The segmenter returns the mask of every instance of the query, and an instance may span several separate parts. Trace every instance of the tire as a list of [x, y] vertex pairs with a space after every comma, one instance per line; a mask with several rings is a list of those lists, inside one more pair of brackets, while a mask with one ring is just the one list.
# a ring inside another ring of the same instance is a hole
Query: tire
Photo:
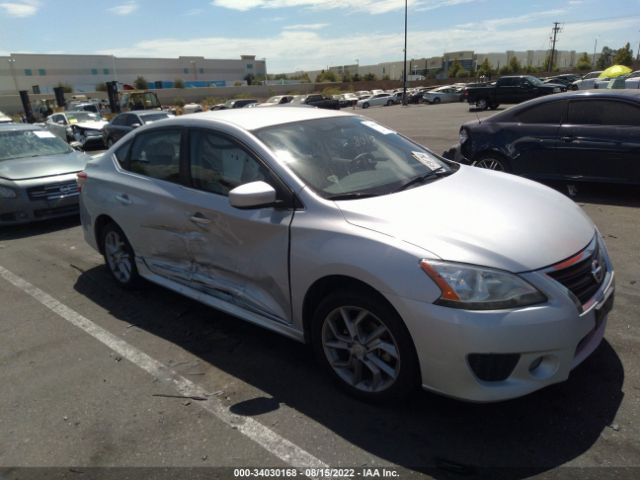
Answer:
[[433, 99], [432, 104], [439, 104], [441, 101], [441, 99], [437, 97]]
[[492, 110], [496, 110], [499, 106], [499, 104], [492, 104], [488, 107]]
[[366, 103], [363, 103], [362, 108], [364, 109], [369, 108], [370, 104], [368, 102], [364, 102]]
[[497, 153], [490, 152], [481, 155], [475, 160], [471, 164], [471, 165], [479, 168], [483, 168], [496, 171], [509, 172], [511, 170], [507, 160], [505, 157]]
[[486, 110], [488, 107], [488, 103], [487, 99], [483, 98], [476, 100], [475, 105], [476, 109], [482, 110]]
[[386, 106], [390, 106], [394, 104], [395, 103], [391, 100], [388, 100], [386, 104]]
[[383, 300], [366, 291], [353, 290], [332, 293], [322, 301], [314, 313], [312, 327], [312, 343], [316, 357], [341, 388], [356, 397], [369, 402], [381, 402], [404, 398], [419, 384], [419, 370], [417, 356], [413, 342], [402, 320], [392, 307]]
[[135, 254], [123, 231], [114, 223], [109, 223], [100, 230], [100, 240], [106, 266], [111, 275], [122, 288], [129, 289], [133, 289], [140, 286], [141, 280], [135, 262]]

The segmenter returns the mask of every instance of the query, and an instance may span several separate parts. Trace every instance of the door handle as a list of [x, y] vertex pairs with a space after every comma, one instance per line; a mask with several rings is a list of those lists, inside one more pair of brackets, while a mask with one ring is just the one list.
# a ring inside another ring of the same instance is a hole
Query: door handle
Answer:
[[128, 196], [129, 195], [123, 194], [119, 194], [121, 195], [116, 195], [115, 199], [121, 203], [121, 204], [126, 205], [131, 205], [132, 202]]
[[572, 136], [564, 136], [559, 138], [561, 139], [560, 140], [564, 142], [569, 143], [574, 141], [576, 137]]
[[188, 218], [193, 222], [197, 224], [203, 225], [207, 225], [211, 223], [211, 220], [205, 217], [201, 214], [197, 213], [193, 215]]

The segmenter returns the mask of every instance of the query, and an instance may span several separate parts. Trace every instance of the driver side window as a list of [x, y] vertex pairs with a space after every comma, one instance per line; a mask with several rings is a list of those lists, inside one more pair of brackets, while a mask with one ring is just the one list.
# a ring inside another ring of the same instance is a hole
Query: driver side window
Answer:
[[190, 169], [193, 188], [226, 196], [230, 190], [240, 185], [256, 181], [268, 181], [269, 176], [266, 168], [242, 147], [224, 136], [216, 133], [203, 130], [193, 130], [190, 135]]

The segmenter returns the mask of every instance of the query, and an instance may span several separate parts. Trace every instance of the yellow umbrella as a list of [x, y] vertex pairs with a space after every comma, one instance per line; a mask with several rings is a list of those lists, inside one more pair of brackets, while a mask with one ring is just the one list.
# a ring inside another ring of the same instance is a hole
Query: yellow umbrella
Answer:
[[601, 73], [598, 78], [612, 78], [631, 73], [632, 69], [624, 65], [615, 65], [608, 68]]

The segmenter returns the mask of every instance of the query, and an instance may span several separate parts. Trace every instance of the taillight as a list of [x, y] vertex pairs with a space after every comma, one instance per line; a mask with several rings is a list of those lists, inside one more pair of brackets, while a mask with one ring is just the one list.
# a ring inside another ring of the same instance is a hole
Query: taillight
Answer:
[[83, 171], [76, 173], [77, 179], [76, 178], [77, 183], [79, 192], [81, 192], [84, 185], [88, 178], [88, 175]]

